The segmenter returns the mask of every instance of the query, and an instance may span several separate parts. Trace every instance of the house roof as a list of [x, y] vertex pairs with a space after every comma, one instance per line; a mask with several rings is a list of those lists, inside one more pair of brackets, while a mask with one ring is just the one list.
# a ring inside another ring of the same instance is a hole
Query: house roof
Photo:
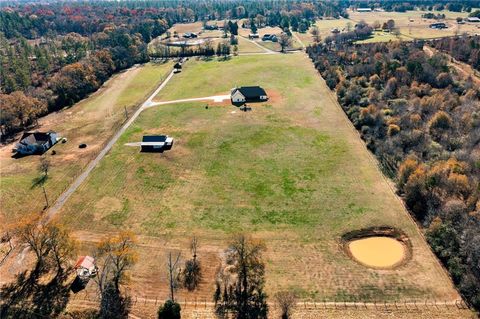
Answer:
[[50, 139], [51, 134], [55, 132], [27, 132], [22, 135], [22, 136], [20, 140], [20, 143], [26, 145], [41, 145], [47, 143]]
[[165, 142], [168, 136], [164, 135], [146, 136], [148, 135], [144, 136], [143, 137], [142, 142]]
[[260, 96], [264, 96], [267, 95], [264, 89], [258, 86], [244, 86], [246, 87], [241, 87], [237, 88], [245, 97], [246, 98], [256, 98]]
[[93, 257], [89, 256], [81, 256], [77, 261], [74, 268], [83, 268], [90, 269], [95, 268], [95, 261]]

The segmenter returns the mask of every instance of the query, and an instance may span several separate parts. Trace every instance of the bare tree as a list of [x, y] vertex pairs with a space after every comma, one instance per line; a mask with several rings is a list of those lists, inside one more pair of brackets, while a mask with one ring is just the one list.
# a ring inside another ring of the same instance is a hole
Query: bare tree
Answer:
[[179, 267], [178, 267], [180, 259], [181, 254], [179, 253], [174, 257], [172, 256], [172, 252], [168, 253], [167, 267], [170, 292], [170, 300], [174, 302], [175, 301], [174, 296], [175, 292], [178, 287], [179, 277]]
[[130, 297], [122, 295], [120, 288], [120, 284], [125, 281], [128, 277], [127, 271], [133, 266], [137, 259], [137, 254], [135, 250], [136, 244], [134, 233], [123, 231], [116, 236], [107, 238], [101, 241], [97, 246], [95, 254], [99, 267], [98, 276], [94, 279], [97, 284], [98, 291], [101, 299], [100, 306], [100, 318], [127, 318], [131, 304]]
[[264, 284], [265, 266], [262, 257], [265, 246], [263, 242], [254, 240], [249, 238], [244, 235], [238, 235], [233, 240], [226, 252], [226, 259], [224, 267], [220, 267], [217, 273], [216, 290], [214, 297], [216, 314], [220, 316], [224, 316], [229, 312], [233, 314], [235, 319], [254, 318], [258, 319], [267, 318], [268, 310], [268, 306], [266, 300], [267, 297], [263, 290]]
[[281, 48], [281, 52], [285, 52], [285, 49], [289, 47], [291, 45], [292, 41], [291, 36], [290, 36], [286, 33], [282, 33], [279, 38], [278, 43], [280, 44]]
[[287, 319], [291, 318], [291, 315], [292, 311], [296, 304], [296, 298], [295, 294], [289, 291], [280, 291], [275, 294], [275, 299], [281, 311], [281, 319]]
[[192, 254], [192, 259], [185, 261], [185, 267], [183, 271], [183, 283], [184, 287], [191, 291], [195, 290], [199, 284], [201, 280], [201, 268], [200, 263], [197, 258], [198, 240], [196, 236], [194, 236], [191, 241], [190, 246], [190, 250]]

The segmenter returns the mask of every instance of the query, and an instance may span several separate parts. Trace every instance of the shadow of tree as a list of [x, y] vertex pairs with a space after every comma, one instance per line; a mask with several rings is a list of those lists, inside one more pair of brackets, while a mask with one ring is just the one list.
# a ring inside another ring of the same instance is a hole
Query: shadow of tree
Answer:
[[51, 318], [56, 317], [65, 309], [70, 297], [70, 285], [68, 281], [68, 271], [60, 272], [55, 275], [51, 280], [44, 284], [39, 282], [40, 277], [38, 273], [33, 271], [27, 275], [26, 271], [18, 275], [15, 282], [3, 286], [0, 290], [0, 318]]
[[48, 178], [48, 175], [41, 175], [43, 176], [36, 177], [32, 179], [32, 182], [31, 189], [33, 189], [37, 187], [40, 187], [45, 184]]

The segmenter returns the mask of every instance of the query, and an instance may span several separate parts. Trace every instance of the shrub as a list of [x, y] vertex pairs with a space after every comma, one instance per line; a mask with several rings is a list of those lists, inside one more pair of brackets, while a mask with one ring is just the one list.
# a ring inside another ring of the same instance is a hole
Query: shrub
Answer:
[[388, 136], [393, 136], [400, 132], [400, 127], [398, 125], [394, 124], [390, 124], [388, 127], [388, 131], [387, 132]]
[[181, 308], [180, 304], [176, 303], [177, 302], [171, 300], [167, 300], [164, 304], [164, 305], [159, 308], [158, 313], [158, 319], [180, 319], [181, 317]]
[[452, 120], [451, 118], [446, 112], [442, 111], [438, 111], [432, 118], [429, 123], [429, 126], [430, 130], [439, 130], [437, 129], [445, 130], [450, 128], [452, 124]]

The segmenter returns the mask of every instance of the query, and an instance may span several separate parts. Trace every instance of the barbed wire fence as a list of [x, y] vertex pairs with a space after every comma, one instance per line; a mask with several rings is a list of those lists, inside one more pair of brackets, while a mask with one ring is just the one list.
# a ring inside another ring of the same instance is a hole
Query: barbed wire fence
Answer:
[[[358, 310], [381, 311], [391, 311], [400, 310], [404, 311], [445, 310], [462, 310], [469, 309], [468, 305], [462, 300], [443, 301], [432, 299], [426, 299], [422, 300], [384, 301], [355, 301], [303, 300], [297, 301], [295, 309], [299, 311], [338, 310]], [[177, 298], [176, 301], [181, 305], [182, 309], [213, 309], [216, 304], [209, 299], [204, 297], [202, 298]], [[157, 308], [164, 303], [166, 299], [157, 297], [151, 298], [135, 295], [128, 295], [131, 299], [133, 310], [136, 307], [153, 307]], [[81, 294], [73, 295], [70, 301], [74, 304], [80, 304], [84, 303], [91, 304], [100, 302], [98, 295], [90, 294]], [[275, 303], [271, 302], [268, 306], [275, 308]]]

